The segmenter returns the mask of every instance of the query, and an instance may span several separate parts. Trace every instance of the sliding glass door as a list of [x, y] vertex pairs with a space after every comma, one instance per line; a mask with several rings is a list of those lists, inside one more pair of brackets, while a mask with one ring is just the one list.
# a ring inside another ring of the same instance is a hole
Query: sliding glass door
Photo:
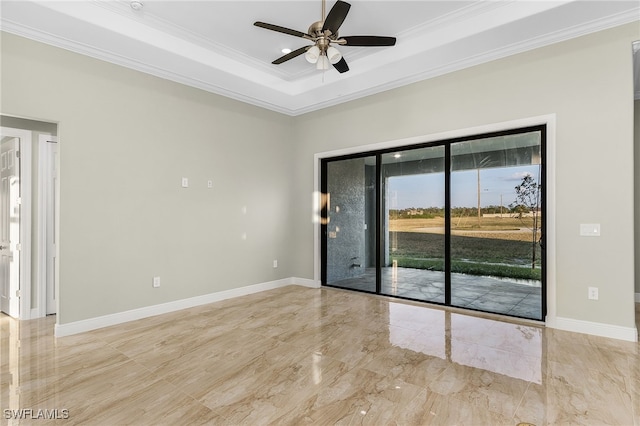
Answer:
[[381, 163], [382, 182], [384, 186], [382, 234], [381, 244], [384, 249], [381, 276], [381, 294], [442, 303], [445, 303], [445, 187], [445, 146], [435, 146], [420, 149], [404, 150], [382, 154]]
[[543, 235], [544, 231], [544, 155], [545, 127], [530, 128], [366, 153], [352, 156], [326, 159], [322, 162], [323, 223], [322, 228], [322, 283], [326, 285], [518, 317], [542, 320], [545, 312]]
[[541, 298], [542, 294], [542, 261], [540, 240], [542, 235], [542, 191], [541, 132], [529, 132], [473, 140], [451, 144], [451, 305], [478, 310], [542, 320]]

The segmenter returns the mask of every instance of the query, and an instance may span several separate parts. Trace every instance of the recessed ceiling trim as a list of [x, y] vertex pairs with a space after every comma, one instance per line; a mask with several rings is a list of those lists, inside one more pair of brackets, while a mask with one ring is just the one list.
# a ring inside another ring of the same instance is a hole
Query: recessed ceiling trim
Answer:
[[617, 14], [615, 19], [608, 19], [575, 26], [563, 31], [557, 31], [551, 34], [529, 39], [522, 42], [513, 44], [488, 52], [467, 56], [461, 59], [444, 64], [436, 68], [425, 69], [421, 72], [408, 74], [388, 81], [383, 78], [373, 86], [349, 93], [343, 93], [332, 99], [316, 100], [313, 104], [304, 106], [299, 105], [291, 115], [299, 115], [382, 92], [468, 68], [510, 56], [550, 45], [558, 42], [565, 41], [594, 32], [637, 21], [637, 12], [633, 11]]
[[[350, 73], [338, 74], [332, 70], [323, 74], [310, 69], [294, 74], [256, 59], [216, 41], [205, 39], [186, 28], [146, 14], [148, 7], [138, 13], [131, 10], [128, 2], [4, 2], [1, 20], [2, 30], [88, 56], [288, 115], [299, 115], [512, 55], [616, 26], [640, 21], [640, 4], [633, 2], [593, 2], [576, 17], [572, 12], [583, 2], [576, 0], [550, 1], [477, 1], [400, 32], [396, 48], [385, 48], [363, 56], [355, 47], [349, 57]], [[89, 22], [102, 45], [91, 45], [87, 39], [65, 27], [83, 28], [80, 23], [86, 26]], [[538, 23], [547, 16], [563, 16], [562, 24], [543, 29], [526, 23]], [[46, 20], [34, 18], [34, 11], [49, 13], [57, 25], [46, 26]], [[479, 46], [464, 41], [483, 38], [494, 41], [492, 45]], [[513, 27], [523, 28], [518, 37], [514, 37]], [[117, 45], [116, 41], [129, 40], [129, 46]], [[137, 51], [146, 54], [139, 57], [132, 46], [139, 46]], [[23, 9], [18, 4], [28, 4]], [[113, 39], [115, 44], [106, 44]]]
[[138, 26], [143, 25], [177, 37], [190, 42], [201, 47], [212, 50], [232, 60], [240, 62], [250, 67], [259, 69], [266, 73], [274, 74], [283, 79], [287, 79], [287, 73], [272, 65], [255, 59], [235, 49], [229, 48], [222, 43], [199, 36], [198, 34], [182, 26], [173, 24], [148, 12], [145, 12], [141, 14], [132, 12], [130, 7], [126, 4], [122, 2], [100, 2], [96, 4], [105, 9], [105, 13], [116, 13], [127, 19], [131, 20], [132, 25]]
[[[226, 87], [161, 68], [101, 49], [37, 30], [20, 24], [3, 20], [2, 27], [3, 31], [66, 50], [96, 59], [148, 74], [171, 81], [234, 99], [240, 101], [288, 115], [292, 115], [292, 110], [279, 105], [284, 99], [278, 99], [274, 101], [264, 100], [276, 98], [272, 95], [260, 98], [249, 95], [240, 91], [235, 91]], [[177, 61], [183, 58], [176, 58]]]
[[90, 23], [107, 31], [116, 33], [172, 53], [177, 53], [191, 60], [224, 70], [232, 69], [235, 75], [247, 80], [263, 84], [275, 85], [282, 81], [270, 73], [260, 72], [252, 66], [248, 66], [215, 51], [196, 44], [167, 32], [136, 21], [127, 16], [121, 14], [109, 13], [107, 9], [102, 7], [97, 7], [91, 2], [66, 2], [45, 2], [41, 5], [78, 20]]

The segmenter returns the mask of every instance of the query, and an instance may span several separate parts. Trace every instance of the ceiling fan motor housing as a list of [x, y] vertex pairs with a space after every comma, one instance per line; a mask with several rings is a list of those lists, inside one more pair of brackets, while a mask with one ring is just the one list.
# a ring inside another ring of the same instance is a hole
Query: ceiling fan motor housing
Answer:
[[331, 35], [329, 30], [325, 31], [330, 34], [326, 34], [322, 29], [325, 21], [317, 21], [310, 26], [308, 30], [308, 34], [318, 38], [315, 41], [316, 46], [322, 51], [320, 52], [325, 52], [333, 39], [334, 41], [337, 37], [337, 33]]
[[308, 30], [308, 34], [313, 36], [320, 37], [323, 35], [322, 28], [324, 24], [324, 21], [319, 21], [312, 23]]

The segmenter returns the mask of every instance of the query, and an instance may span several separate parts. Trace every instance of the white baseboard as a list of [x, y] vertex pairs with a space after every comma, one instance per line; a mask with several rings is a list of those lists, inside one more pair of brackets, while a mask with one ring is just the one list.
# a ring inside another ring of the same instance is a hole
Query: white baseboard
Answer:
[[292, 285], [298, 285], [311, 288], [320, 288], [320, 282], [313, 280], [293, 277], [222, 291], [194, 297], [136, 309], [64, 324], [55, 324], [55, 337], [62, 337], [149, 317], [233, 298]]
[[294, 277], [289, 279], [291, 280], [290, 284], [294, 285], [298, 285], [311, 288], [321, 288], [321, 283], [320, 281], [308, 279]]
[[605, 337], [629, 341], [634, 342], [638, 342], [638, 333], [636, 327], [626, 327], [567, 318], [557, 317], [552, 322], [547, 321], [547, 326], [551, 328]]
[[640, 303], [640, 293], [635, 293], [635, 303]]
[[[65, 324], [55, 324], [55, 337], [62, 337], [136, 320], [233, 298], [292, 285], [297, 285], [315, 289], [321, 288], [320, 281], [302, 278], [292, 277], [284, 279], [257, 284], [194, 297], [107, 315]], [[637, 329], [633, 327], [625, 327], [560, 317], [547, 317], [546, 326], [551, 328], [637, 342], [638, 338]], [[640, 298], [640, 293], [634, 294], [637, 302]]]

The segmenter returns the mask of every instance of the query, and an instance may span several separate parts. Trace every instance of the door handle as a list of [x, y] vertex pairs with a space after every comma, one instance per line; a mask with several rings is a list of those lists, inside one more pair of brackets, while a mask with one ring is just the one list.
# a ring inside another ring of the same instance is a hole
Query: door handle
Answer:
[[7, 246], [0, 246], [0, 250], [6, 249], [9, 247]]

